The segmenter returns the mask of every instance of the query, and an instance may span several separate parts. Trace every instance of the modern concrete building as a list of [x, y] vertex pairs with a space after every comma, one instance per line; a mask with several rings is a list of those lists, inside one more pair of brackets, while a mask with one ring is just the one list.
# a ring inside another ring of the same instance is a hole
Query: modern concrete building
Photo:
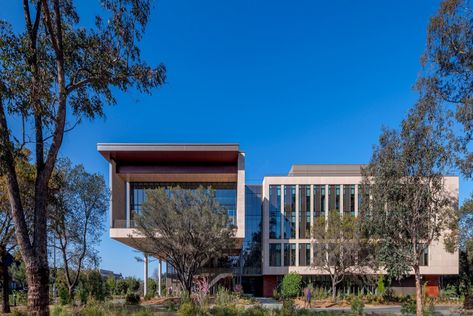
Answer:
[[[140, 243], [135, 242], [139, 236], [134, 230], [133, 215], [140, 211], [146, 189], [177, 186], [192, 189], [201, 185], [214, 188], [218, 201], [226, 208], [231, 221], [237, 226], [236, 234], [238, 255], [229, 260], [229, 265], [215, 270], [231, 276], [230, 282], [242, 284], [245, 292], [257, 295], [271, 296], [274, 289], [287, 272], [296, 271], [303, 275], [304, 281], [324, 286], [328, 284], [327, 274], [311, 266], [314, 254], [311, 227], [318, 216], [327, 216], [329, 210], [337, 210], [357, 216], [361, 197], [359, 190], [361, 179], [361, 165], [293, 165], [287, 176], [272, 176], [264, 177], [262, 185], [245, 185], [245, 155], [240, 149], [238, 144], [98, 144], [98, 150], [109, 163], [111, 196], [110, 217], [110, 237], [140, 251]], [[441, 243], [434, 243], [425, 254], [421, 272], [434, 294], [442, 276], [458, 274], [458, 253], [447, 253]], [[458, 197], [458, 177], [448, 176], [446, 180], [447, 189], [454, 195]], [[413, 287], [413, 280], [407, 278], [396, 287], [400, 292], [410, 292]], [[148, 258], [145, 254], [145, 280], [147, 275]], [[172, 267], [168, 267], [166, 275], [172, 275]]]

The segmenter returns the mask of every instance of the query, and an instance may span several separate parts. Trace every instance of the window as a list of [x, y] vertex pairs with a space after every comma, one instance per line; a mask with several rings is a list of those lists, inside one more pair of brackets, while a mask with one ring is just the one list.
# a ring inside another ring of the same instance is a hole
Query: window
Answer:
[[328, 191], [329, 197], [329, 211], [335, 210], [340, 211], [340, 185], [329, 185], [329, 193]]
[[269, 185], [269, 197], [270, 201], [269, 205], [270, 211], [269, 209], [270, 214], [269, 223], [269, 238], [274, 239], [281, 239], [281, 185]]
[[358, 185], [358, 211], [359, 215], [363, 213], [366, 208], [363, 204], [369, 201], [369, 186], [365, 185]]
[[310, 264], [310, 248], [311, 248], [309, 243], [300, 243], [299, 246], [299, 266], [309, 266]]
[[422, 252], [420, 258], [420, 266], [428, 266], [429, 262], [429, 249], [427, 246]]
[[310, 238], [310, 185], [300, 185], [299, 188], [299, 238]]
[[319, 216], [324, 216], [325, 212], [325, 185], [314, 185], [314, 216], [315, 218]]
[[277, 244], [269, 244], [269, 265], [272, 266], [281, 266], [281, 244], [279, 243], [275, 243]]
[[130, 209], [130, 219], [134, 220], [134, 214], [139, 214], [142, 210], [142, 205], [146, 200], [146, 190], [151, 190], [161, 188], [168, 190], [177, 187], [186, 190], [194, 190], [200, 187], [210, 188], [214, 191], [215, 197], [218, 202], [226, 211], [232, 224], [236, 225], [236, 216], [237, 194], [236, 183], [210, 183], [188, 182], [179, 183], [169, 182], [130, 182], [130, 199], [129, 203]]
[[296, 244], [292, 243], [285, 243], [284, 246], [284, 266], [295, 266], [296, 250]]
[[326, 251], [324, 247], [324, 244], [318, 243], [314, 243], [313, 248], [313, 261], [315, 266], [324, 266], [326, 261]]
[[343, 185], [343, 210], [344, 214], [350, 214], [354, 216], [355, 214], [355, 185], [353, 184], [351, 185]]
[[285, 185], [284, 188], [284, 239], [295, 238], [295, 234], [296, 214], [295, 210], [296, 196], [296, 185]]

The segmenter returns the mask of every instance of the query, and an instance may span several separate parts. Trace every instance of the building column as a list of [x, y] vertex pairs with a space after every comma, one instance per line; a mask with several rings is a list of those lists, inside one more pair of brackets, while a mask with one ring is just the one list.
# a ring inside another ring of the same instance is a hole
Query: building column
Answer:
[[158, 281], [158, 295], [161, 296], [162, 296], [161, 289], [161, 284], [162, 268], [162, 262], [160, 258], [158, 265], [159, 264]]
[[148, 276], [148, 266], [149, 262], [148, 259], [148, 255], [146, 254], [144, 254], [144, 274], [143, 291], [145, 297], [147, 294]]

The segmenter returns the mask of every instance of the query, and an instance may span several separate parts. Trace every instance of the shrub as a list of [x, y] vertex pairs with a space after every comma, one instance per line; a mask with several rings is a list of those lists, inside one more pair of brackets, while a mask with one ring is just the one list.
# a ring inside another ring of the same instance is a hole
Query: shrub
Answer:
[[277, 289], [274, 289], [272, 295], [275, 300], [279, 300], [280, 299], [280, 295]]
[[215, 299], [215, 304], [218, 306], [226, 306], [235, 303], [236, 299], [237, 298], [231, 294], [230, 291], [225, 288], [220, 286], [217, 291]]
[[82, 305], [83, 303], [83, 305], [87, 304], [88, 296], [88, 292], [84, 287], [80, 287], [77, 292], [77, 295]]
[[416, 302], [410, 296], [406, 296], [403, 300], [404, 301], [401, 306], [401, 314], [404, 315], [416, 314]]
[[59, 302], [62, 306], [63, 305], [69, 304], [70, 300], [69, 294], [67, 289], [63, 287], [60, 287], [58, 291]]
[[353, 314], [358, 315], [363, 315], [364, 313], [364, 303], [362, 299], [360, 297], [356, 296], [351, 300], [351, 310]]
[[26, 316], [28, 315], [24, 312], [19, 311], [17, 310], [13, 310], [11, 314], [11, 316]]
[[215, 316], [237, 316], [240, 314], [238, 308], [234, 305], [226, 305], [224, 306], [216, 306], [211, 310], [211, 314]]
[[178, 315], [181, 316], [195, 316], [197, 312], [195, 306], [190, 302], [185, 302], [181, 304], [178, 311]]
[[292, 272], [284, 276], [282, 283], [282, 288], [281, 293], [284, 299], [285, 298], [292, 298], [297, 297], [300, 293], [301, 290], [302, 276], [295, 272]]
[[140, 296], [138, 294], [134, 293], [128, 293], [125, 298], [125, 303], [128, 305], [138, 305], [140, 302]]
[[385, 292], [384, 278], [382, 274], [379, 274], [378, 278], [377, 287], [376, 291], [377, 295], [383, 295]]
[[144, 296], [144, 300], [147, 301], [152, 299], [155, 295], [153, 294], [148, 293]]
[[59, 305], [56, 305], [52, 307], [51, 312], [51, 316], [68, 316], [73, 314], [64, 309], [64, 307]]
[[124, 279], [120, 279], [116, 282], [115, 289], [115, 294], [120, 295], [124, 295], [127, 293], [128, 289], [128, 284], [126, 280]]
[[97, 304], [89, 304], [82, 309], [79, 314], [81, 316], [105, 316], [106, 314], [106, 312], [103, 307]]
[[290, 316], [294, 315], [295, 311], [294, 303], [293, 300], [289, 299], [284, 299], [281, 311], [281, 315], [284, 316]]
[[254, 306], [247, 309], [242, 312], [242, 316], [269, 316], [270, 314], [270, 312], [266, 309], [261, 306], [257, 305], [258, 306]]
[[177, 307], [174, 301], [172, 300], [166, 300], [164, 304], [166, 311], [173, 312], [177, 310]]

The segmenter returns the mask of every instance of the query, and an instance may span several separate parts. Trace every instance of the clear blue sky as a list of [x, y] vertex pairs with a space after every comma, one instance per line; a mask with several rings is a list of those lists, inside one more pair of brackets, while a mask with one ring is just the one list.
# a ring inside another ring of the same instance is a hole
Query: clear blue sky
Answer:
[[[62, 155], [69, 156], [75, 163], [83, 163], [88, 170], [101, 173], [107, 178], [108, 164], [96, 151], [97, 142], [237, 142], [246, 153], [247, 182], [259, 183], [264, 175], [284, 175], [293, 163], [367, 163], [382, 126], [397, 127], [416, 97], [412, 89], [420, 68], [419, 58], [424, 48], [426, 27], [429, 18], [437, 9], [438, 1], [426, 0], [409, 1], [349, 0], [320, 1], [238, 0], [163, 0], [155, 3], [149, 25], [141, 46], [143, 57], [151, 64], [166, 63], [168, 82], [148, 97], [133, 91], [118, 95], [118, 105], [106, 109], [106, 119], [83, 123], [65, 137]], [[136, 253], [127, 247], [109, 239], [106, 231], [100, 247], [103, 268], [142, 277], [142, 264], [135, 261]], [[3, 1], [0, 18], [14, 22], [17, 27], [23, 25], [21, 7], [19, 1]], [[85, 25], [90, 22], [99, 0], [81, 1], [79, 9]], [[460, 191], [462, 199], [469, 195], [472, 186], [462, 180]]]

